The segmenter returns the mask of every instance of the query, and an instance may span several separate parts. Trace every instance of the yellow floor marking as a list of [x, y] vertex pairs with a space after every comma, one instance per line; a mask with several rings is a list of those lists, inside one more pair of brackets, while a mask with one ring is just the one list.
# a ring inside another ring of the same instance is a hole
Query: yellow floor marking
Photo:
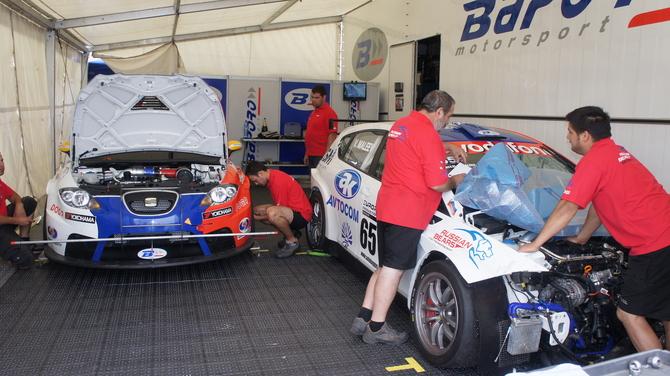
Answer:
[[401, 370], [414, 369], [417, 373], [424, 372], [425, 372], [425, 370], [417, 361], [410, 357], [409, 358], [405, 358], [405, 359], [408, 363], [409, 364], [396, 366], [386, 367], [386, 370], [390, 372], [395, 371]]

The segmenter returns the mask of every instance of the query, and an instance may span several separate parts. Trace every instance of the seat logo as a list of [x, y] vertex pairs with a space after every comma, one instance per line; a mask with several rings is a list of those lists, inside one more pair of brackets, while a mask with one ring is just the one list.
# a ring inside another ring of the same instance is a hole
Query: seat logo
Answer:
[[354, 170], [349, 169], [340, 172], [335, 178], [335, 187], [337, 191], [342, 197], [350, 199], [356, 196], [356, 195], [360, 189], [361, 181], [361, 177], [359, 173]]

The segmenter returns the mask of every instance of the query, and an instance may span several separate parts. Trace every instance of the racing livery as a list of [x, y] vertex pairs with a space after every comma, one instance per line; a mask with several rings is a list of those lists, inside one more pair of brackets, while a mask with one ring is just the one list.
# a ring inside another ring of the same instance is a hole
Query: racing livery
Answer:
[[[547, 365], [569, 361], [580, 364], [603, 359], [615, 342], [625, 337], [625, 331], [616, 317], [614, 303], [621, 286], [626, 251], [600, 230], [586, 246], [576, 245], [558, 239], [546, 244], [541, 253], [521, 254], [516, 251], [519, 244], [532, 240], [560, 198], [560, 194], [574, 172], [574, 163], [541, 142], [514, 132], [464, 123], [454, 123], [439, 132], [442, 139], [460, 146], [467, 154], [470, 171], [456, 192], [444, 192], [441, 202], [420, 240], [416, 268], [405, 271], [397, 291], [405, 297], [412, 317], [415, 342], [426, 359], [435, 365], [452, 368], [478, 366], [482, 372], [494, 372], [535, 359]], [[386, 139], [392, 123], [372, 123], [349, 127], [339, 135], [318, 166], [311, 171], [311, 197], [313, 216], [306, 231], [310, 246], [358, 263], [373, 271], [378, 267], [376, 201], [384, 168]], [[574, 235], [581, 225], [570, 223], [562, 236]], [[464, 169], [448, 154], [447, 169]], [[493, 176], [491, 184], [482, 181], [485, 176]]]
[[182, 75], [169, 76], [120, 75], [96, 76], [80, 93], [76, 104], [69, 146], [64, 149], [69, 156], [48, 184], [45, 222], [46, 256], [52, 261], [79, 266], [103, 268], [140, 268], [170, 266], [209, 261], [229, 257], [249, 249], [253, 242], [252, 230], [250, 184], [241, 170], [230, 161], [224, 115], [219, 99], [213, 90], [198, 77]]

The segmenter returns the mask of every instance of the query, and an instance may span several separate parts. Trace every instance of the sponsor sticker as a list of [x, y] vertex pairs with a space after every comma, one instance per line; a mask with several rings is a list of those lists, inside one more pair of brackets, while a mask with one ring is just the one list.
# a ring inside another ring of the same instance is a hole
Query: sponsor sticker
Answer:
[[336, 175], [335, 180], [335, 187], [338, 193], [343, 197], [349, 199], [355, 197], [360, 189], [362, 179], [359, 173], [352, 169], [348, 169], [342, 171]]
[[232, 213], [232, 207], [228, 207], [220, 209], [213, 211], [207, 212], [203, 212], [202, 214], [203, 220], [212, 219], [223, 216], [228, 215]]
[[142, 259], [148, 259], [150, 260], [163, 258], [163, 257], [167, 256], [167, 251], [163, 249], [159, 248], [147, 248], [149, 249], [144, 249], [138, 252], [138, 257]]
[[65, 219], [74, 221], [87, 223], [94, 224], [96, 223], [96, 217], [92, 216], [83, 215], [74, 213], [65, 212]]

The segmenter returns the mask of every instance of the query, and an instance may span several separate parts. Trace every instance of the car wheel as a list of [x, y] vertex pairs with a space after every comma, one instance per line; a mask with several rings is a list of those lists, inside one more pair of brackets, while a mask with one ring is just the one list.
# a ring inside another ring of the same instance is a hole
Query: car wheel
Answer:
[[326, 227], [325, 211], [325, 207], [323, 199], [320, 193], [315, 191], [310, 195], [310, 203], [313, 211], [312, 216], [307, 226], [307, 240], [308, 244], [312, 249], [325, 250], [326, 243], [325, 232]]
[[430, 263], [420, 271], [416, 281], [412, 304], [414, 337], [416, 343], [423, 357], [433, 364], [444, 367], [453, 368], [471, 367], [477, 365], [479, 344], [478, 329], [474, 300], [474, 291], [462, 278], [453, 264], [447, 260], [441, 260]]

